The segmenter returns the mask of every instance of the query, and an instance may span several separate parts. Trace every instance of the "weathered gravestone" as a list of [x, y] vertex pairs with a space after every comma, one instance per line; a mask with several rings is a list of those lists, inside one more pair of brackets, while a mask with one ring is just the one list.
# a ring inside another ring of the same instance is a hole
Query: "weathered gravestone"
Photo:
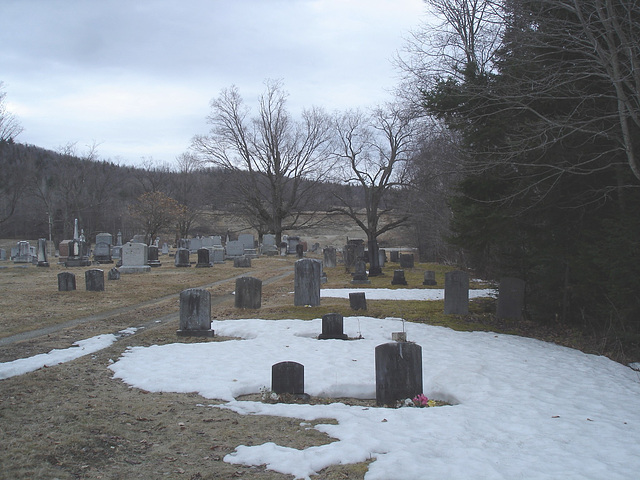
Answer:
[[452, 271], [445, 274], [444, 303], [444, 314], [450, 314], [465, 315], [469, 312], [468, 308], [469, 300], [469, 279], [468, 274], [462, 271]]
[[207, 248], [200, 248], [197, 252], [198, 259], [197, 261], [196, 268], [205, 268], [210, 267], [212, 266], [210, 262], [210, 250]]
[[276, 242], [276, 236], [273, 234], [264, 234], [263, 237], [261, 252], [264, 255], [272, 256], [278, 254], [278, 248]]
[[432, 286], [437, 285], [435, 274], [436, 275], [435, 271], [426, 271], [425, 270], [424, 275], [423, 285], [424, 285]]
[[76, 281], [75, 274], [68, 272], [61, 272], [57, 274], [58, 284], [58, 291], [72, 291], [76, 290]]
[[119, 280], [120, 278], [120, 271], [115, 267], [114, 267], [110, 269], [108, 273], [108, 280]]
[[189, 239], [189, 249], [191, 253], [197, 253], [198, 250], [203, 247], [203, 243], [201, 238], [195, 238]]
[[304, 257], [304, 248], [303, 244], [299, 243], [296, 246], [296, 252], [297, 258], [301, 259], [302, 258]]
[[223, 264], [224, 262], [225, 253], [224, 248], [223, 248], [219, 246], [214, 246], [211, 251], [211, 255], [214, 264]]
[[327, 247], [323, 249], [323, 263], [325, 268], [332, 268], [336, 267], [337, 263], [336, 257], [337, 259], [336, 251], [335, 247]]
[[316, 306], [320, 305], [320, 292], [322, 264], [319, 260], [304, 258], [296, 261], [294, 265], [294, 306], [303, 306], [305, 305]]
[[407, 282], [405, 278], [404, 270], [400, 269], [396, 269], [395, 271], [394, 269], [394, 274], [393, 278], [391, 282], [392, 285], [407, 285]]
[[367, 308], [365, 292], [350, 292], [349, 295], [350, 306], [352, 310], [367, 310]]
[[286, 240], [287, 246], [287, 253], [289, 254], [293, 254], [297, 253], [297, 245], [301, 243], [300, 241], [300, 237], [298, 236], [288, 236]]
[[497, 318], [518, 320], [522, 319], [522, 314], [524, 306], [525, 292], [526, 283], [522, 279], [510, 277], [505, 277], [500, 280], [497, 308], [496, 314]]
[[251, 234], [239, 234], [238, 237], [238, 242], [242, 244], [243, 246], [243, 250], [255, 250], [255, 243], [254, 236]]
[[384, 267], [386, 263], [386, 250], [384, 249], [379, 249], [378, 252], [379, 261], [379, 265], [380, 267]]
[[343, 258], [345, 266], [348, 269], [355, 266], [357, 259], [364, 259], [365, 254], [364, 251], [364, 241], [359, 239], [354, 239], [348, 241], [343, 250]]
[[236, 241], [228, 241], [225, 246], [225, 252], [226, 256], [231, 258], [235, 257], [244, 256], [244, 246], [240, 241], [234, 240]]
[[234, 263], [234, 267], [239, 268], [250, 268], [251, 266], [251, 258], [248, 256], [242, 256], [238, 257], [234, 257], [233, 259]]
[[343, 325], [344, 323], [342, 314], [336, 313], [330, 313], [322, 316], [322, 333], [318, 337], [318, 339], [338, 339], [345, 340], [349, 338], [343, 331]]
[[400, 254], [399, 259], [401, 269], [402, 268], [414, 268], [414, 255], [411, 253], [407, 254]]
[[300, 395], [304, 394], [304, 366], [296, 362], [287, 361], [289, 362], [282, 362], [272, 365], [272, 392], [279, 394], [289, 394]]
[[166, 242], [162, 244], [161, 250], [161, 254], [164, 255], [168, 255], [169, 253], [169, 246]]
[[97, 242], [94, 248], [93, 253], [94, 262], [95, 261], [101, 264], [106, 263], [113, 263], [111, 252], [111, 246], [104, 242]]
[[180, 293], [180, 329], [176, 331], [178, 336], [213, 337], [214, 332], [211, 328], [211, 294], [207, 290], [194, 288], [185, 290]]
[[17, 245], [17, 253], [14, 257], [14, 263], [32, 263], [32, 257], [31, 252], [30, 245], [28, 241], [19, 241]]
[[121, 257], [122, 264], [119, 270], [122, 274], [143, 273], [150, 272], [151, 268], [148, 264], [148, 246], [143, 243], [128, 242], [122, 246]]
[[262, 280], [252, 277], [241, 277], [236, 279], [235, 294], [235, 308], [252, 309], [259, 309], [261, 306]]
[[390, 261], [396, 263], [399, 261], [399, 252], [396, 250], [391, 250], [390, 253]]
[[395, 406], [396, 402], [409, 398], [413, 398], [419, 394], [423, 393], [422, 364], [422, 348], [418, 344], [406, 342], [393, 342], [380, 345], [375, 348], [376, 394], [376, 402], [378, 406]]
[[372, 282], [368, 278], [365, 261], [362, 259], [358, 259], [355, 264], [355, 272], [352, 276], [351, 284], [369, 284]]
[[100, 269], [91, 269], [86, 271], [85, 272], [85, 285], [87, 291], [104, 291], [104, 271]]
[[47, 257], [46, 247], [47, 243], [46, 239], [42, 238], [38, 240], [37, 257], [37, 267], [49, 267], [49, 263]]
[[4, 261], [7, 260], [7, 254], [5, 249], [1, 248], [0, 249], [0, 260]]
[[157, 245], [151, 245], [149, 246], [148, 247], [148, 262], [147, 262], [150, 267], [159, 267], [161, 266], [161, 262], [159, 260], [159, 249]]
[[189, 249], [185, 248], [177, 248], [175, 255], [175, 259], [174, 263], [175, 267], [191, 267], [190, 260], [190, 253]]

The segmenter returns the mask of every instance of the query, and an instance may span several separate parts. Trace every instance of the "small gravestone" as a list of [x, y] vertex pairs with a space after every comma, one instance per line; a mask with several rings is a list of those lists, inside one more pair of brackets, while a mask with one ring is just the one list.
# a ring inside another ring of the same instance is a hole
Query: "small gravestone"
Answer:
[[76, 290], [76, 278], [74, 273], [68, 272], [60, 272], [57, 277], [58, 279], [58, 291], [71, 291]]
[[111, 252], [111, 246], [104, 242], [98, 242], [95, 246], [93, 250], [93, 257], [95, 261], [101, 264], [104, 263], [113, 263]]
[[238, 257], [234, 257], [234, 267], [239, 268], [250, 268], [251, 266], [251, 258], [247, 256], [242, 256]]
[[411, 254], [400, 254], [399, 260], [401, 269], [402, 268], [414, 268], [414, 255], [410, 253]]
[[367, 308], [365, 292], [350, 292], [349, 295], [350, 306], [352, 310], [367, 310]]
[[5, 261], [7, 258], [6, 250], [2, 248], [0, 248], [0, 260]]
[[196, 268], [204, 268], [211, 267], [210, 258], [210, 252], [208, 248], [200, 248], [197, 252], [198, 258], [197, 265], [196, 263]]
[[376, 395], [376, 402], [378, 406], [393, 406], [399, 401], [409, 398], [413, 398], [419, 394], [423, 393], [422, 366], [422, 347], [414, 343], [404, 342], [392, 342], [376, 346], [375, 351]]
[[174, 263], [175, 267], [191, 267], [190, 260], [190, 253], [189, 249], [185, 248], [178, 248], [176, 251]]
[[397, 250], [393, 250], [391, 251], [390, 252], [390, 261], [396, 263], [399, 261], [399, 253]]
[[272, 365], [272, 391], [277, 394], [281, 394], [285, 393], [298, 395], [300, 394], [304, 394], [304, 366], [296, 362], [287, 361]]
[[343, 331], [343, 316], [338, 313], [331, 313], [323, 315], [322, 320], [322, 333], [318, 337], [318, 339], [338, 339], [345, 340], [349, 338]]
[[46, 245], [46, 239], [42, 238], [38, 240], [37, 257], [37, 267], [49, 267], [49, 263], [47, 258]]
[[304, 257], [304, 248], [303, 244], [299, 243], [295, 246], [297, 258], [301, 259], [302, 258]]
[[109, 279], [107, 280], [120, 280], [120, 271], [115, 267], [114, 267], [109, 270], [107, 278]]
[[164, 255], [168, 255], [169, 253], [169, 246], [166, 242], [162, 244], [161, 250], [161, 254]]
[[424, 275], [423, 285], [432, 286], [437, 285], [437, 283], [435, 277], [435, 271], [426, 271], [425, 270]]
[[261, 306], [262, 280], [252, 277], [241, 277], [236, 279], [235, 294], [235, 308], [254, 309], [259, 309]]
[[522, 314], [524, 306], [525, 290], [526, 285], [524, 280], [517, 278], [509, 277], [505, 277], [500, 280], [497, 308], [496, 314], [497, 318], [518, 320], [522, 319]]
[[462, 271], [452, 271], [445, 274], [444, 303], [444, 314], [450, 314], [465, 315], [469, 312], [468, 308], [469, 300], [469, 279], [468, 274]]
[[337, 256], [335, 247], [327, 247], [323, 249], [323, 263], [325, 268], [332, 268], [336, 267], [337, 263], [336, 258]]
[[152, 245], [148, 246], [148, 265], [151, 267], [157, 267], [161, 266], [161, 262], [159, 260], [159, 249], [157, 245]]
[[362, 259], [358, 259], [355, 264], [355, 272], [352, 276], [351, 284], [369, 284], [371, 283], [368, 278], [365, 261]]
[[320, 289], [321, 281], [322, 263], [318, 260], [306, 258], [297, 260], [294, 265], [294, 306], [301, 306], [307, 305], [311, 306], [316, 306], [320, 305]]
[[386, 250], [384, 249], [379, 249], [378, 251], [379, 265], [380, 267], [384, 267], [386, 263]]
[[394, 274], [393, 278], [391, 282], [392, 285], [407, 285], [407, 282], [405, 278], [404, 270], [400, 269], [396, 269], [398, 270], [394, 270]]
[[177, 332], [177, 336], [187, 336], [212, 337], [214, 332], [211, 328], [211, 294], [207, 290], [194, 288], [185, 290], [180, 293], [180, 328]]
[[86, 271], [85, 272], [85, 283], [87, 291], [104, 291], [104, 271], [100, 269], [91, 269]]
[[223, 264], [224, 262], [225, 251], [223, 250], [225, 249], [220, 246], [214, 246], [211, 251], [210, 254], [210, 258], [212, 258], [214, 264]]

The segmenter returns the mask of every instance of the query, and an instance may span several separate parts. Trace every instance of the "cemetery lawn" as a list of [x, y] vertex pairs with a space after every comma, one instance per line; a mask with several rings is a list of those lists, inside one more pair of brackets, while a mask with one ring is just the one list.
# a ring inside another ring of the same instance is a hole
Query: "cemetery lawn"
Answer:
[[[67, 269], [77, 275], [76, 292], [57, 292], [57, 274], [66, 268], [53, 264], [48, 268], [17, 268], [6, 262], [8, 268], [0, 269], [0, 346], [0, 363], [71, 347], [77, 341], [103, 334], [113, 334], [132, 326], [138, 329], [101, 350], [68, 362], [0, 380], [0, 479], [131, 479], [135, 478], [220, 479], [292, 479], [288, 476], [260, 467], [246, 467], [222, 462], [224, 456], [233, 452], [238, 445], [258, 445], [268, 442], [300, 449], [333, 441], [327, 434], [301, 426], [297, 419], [269, 416], [240, 415], [226, 409], [201, 407], [215, 402], [193, 393], [147, 392], [112, 378], [114, 373], [107, 368], [129, 347], [183, 343], [236, 341], [225, 337], [204, 338], [177, 337], [179, 292], [185, 288], [204, 287], [212, 293], [212, 318], [314, 319], [332, 311], [352, 315], [347, 299], [323, 298], [320, 307], [293, 307], [293, 256], [252, 259], [252, 268], [234, 269], [231, 262], [204, 269], [173, 267], [173, 258], [162, 257], [163, 265], [147, 274], [122, 275], [119, 281], [105, 281], [105, 292], [86, 292], [84, 288], [84, 268]], [[367, 300], [368, 311], [360, 313], [372, 317], [401, 317], [409, 321], [447, 326], [460, 330], [488, 330], [536, 337], [591, 351], [597, 346], [572, 332], [538, 327], [521, 321], [518, 325], [493, 320], [494, 300], [480, 299], [471, 302], [471, 314], [464, 317], [443, 315], [443, 302]], [[260, 312], [235, 309], [232, 295], [237, 275], [250, 275], [264, 280]], [[364, 479], [368, 462], [357, 464], [332, 466], [322, 471], [320, 479]], [[422, 288], [423, 270], [436, 270], [437, 288], [443, 288], [446, 266], [419, 264], [404, 272], [410, 288]], [[352, 288], [350, 274], [341, 266], [326, 270], [329, 281], [323, 288]], [[382, 276], [370, 278], [371, 284], [357, 288], [366, 292], [366, 288], [402, 288], [390, 286], [394, 266], [388, 263]], [[30, 333], [45, 328], [50, 329], [30, 338]], [[310, 424], [332, 422], [321, 418]], [[106, 273], [113, 265], [102, 265]]]

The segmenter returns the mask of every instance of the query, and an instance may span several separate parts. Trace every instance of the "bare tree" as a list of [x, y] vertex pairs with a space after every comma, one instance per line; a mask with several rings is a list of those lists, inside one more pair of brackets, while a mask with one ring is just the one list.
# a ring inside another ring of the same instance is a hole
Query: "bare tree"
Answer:
[[[348, 199], [336, 194], [339, 205], [332, 207], [329, 212], [338, 212], [351, 218], [366, 234], [368, 243], [370, 264], [370, 275], [379, 275], [381, 271], [378, 256], [378, 236], [401, 225], [409, 218], [408, 214], [398, 214], [387, 202], [392, 191], [407, 184], [406, 171], [406, 162], [414, 153], [415, 143], [419, 133], [415, 117], [397, 103], [375, 108], [369, 116], [360, 111], [350, 111], [336, 116], [335, 123], [339, 148], [335, 155], [341, 162], [343, 170], [342, 176], [345, 182], [360, 186], [364, 195], [365, 212], [364, 218]], [[391, 212], [395, 213], [394, 219], [385, 223], [382, 218]]]
[[286, 109], [287, 96], [280, 81], [268, 81], [265, 92], [260, 98], [258, 115], [252, 118], [236, 87], [223, 90], [218, 98], [211, 101], [211, 113], [207, 118], [212, 127], [208, 135], [194, 137], [192, 147], [207, 161], [226, 170], [243, 173], [236, 177], [238, 182], [236, 201], [241, 206], [245, 216], [258, 231], [274, 233], [278, 243], [284, 231], [302, 227], [305, 222], [301, 216], [313, 199], [313, 192], [329, 172], [330, 128], [330, 119], [322, 110], [315, 108], [303, 111], [301, 120], [294, 121]]
[[5, 141], [11, 141], [23, 131], [23, 128], [15, 116], [7, 110], [6, 101], [6, 92], [3, 91], [3, 82], [0, 82], [0, 142]]

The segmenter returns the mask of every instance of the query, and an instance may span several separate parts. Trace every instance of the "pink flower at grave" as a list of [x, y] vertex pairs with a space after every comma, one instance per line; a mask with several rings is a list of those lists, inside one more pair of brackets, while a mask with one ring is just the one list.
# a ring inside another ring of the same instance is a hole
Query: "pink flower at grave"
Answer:
[[413, 400], [413, 401], [416, 406], [423, 407], [429, 406], [429, 399], [423, 394], [418, 394]]

